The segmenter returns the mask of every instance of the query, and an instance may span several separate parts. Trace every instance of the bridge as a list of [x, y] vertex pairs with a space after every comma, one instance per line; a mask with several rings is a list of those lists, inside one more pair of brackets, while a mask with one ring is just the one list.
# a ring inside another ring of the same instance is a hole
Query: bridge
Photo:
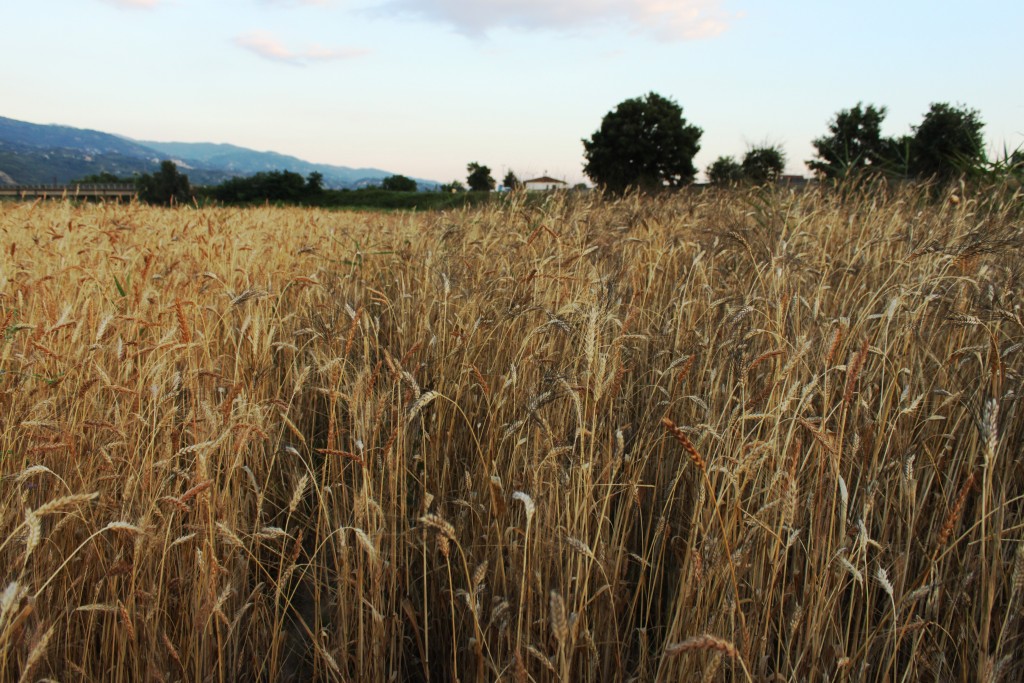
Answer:
[[105, 184], [81, 183], [83, 184], [19, 185], [0, 186], [0, 198], [7, 197], [22, 199], [99, 199], [112, 198], [129, 200], [137, 195], [135, 185], [128, 183]]

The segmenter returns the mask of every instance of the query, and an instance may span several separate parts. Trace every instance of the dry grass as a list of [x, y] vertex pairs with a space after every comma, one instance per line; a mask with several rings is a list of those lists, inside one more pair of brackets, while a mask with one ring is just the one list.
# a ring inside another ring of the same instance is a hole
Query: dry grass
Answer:
[[2, 347], [0, 351], [0, 679], [125, 681], [334, 680], [870, 680], [1021, 680], [1024, 543], [1022, 258], [1024, 231], [1019, 196], [941, 203], [907, 189], [885, 197], [778, 193], [706, 194], [660, 201], [553, 197], [540, 207], [520, 202], [452, 214], [340, 214], [294, 209], [204, 210], [60, 204], [0, 204]]

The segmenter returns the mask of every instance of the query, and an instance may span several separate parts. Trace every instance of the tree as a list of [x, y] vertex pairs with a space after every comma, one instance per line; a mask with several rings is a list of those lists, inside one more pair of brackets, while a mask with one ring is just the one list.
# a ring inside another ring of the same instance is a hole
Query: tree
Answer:
[[910, 155], [912, 136], [905, 134], [900, 136], [883, 138], [880, 146], [879, 159], [876, 166], [880, 172], [889, 177], [908, 179], [910, 175]]
[[785, 167], [785, 154], [778, 146], [761, 146], [749, 149], [744, 156], [741, 166], [744, 178], [756, 184], [764, 184], [777, 181], [782, 174]]
[[869, 170], [876, 170], [886, 165], [887, 149], [891, 142], [881, 136], [881, 126], [886, 114], [886, 108], [868, 105], [865, 109], [859, 101], [853, 108], [841, 110], [829, 124], [829, 135], [815, 139], [812, 143], [816, 150], [816, 158], [807, 162], [808, 166], [820, 176], [835, 179], [848, 177]]
[[502, 183], [504, 187], [508, 189], [513, 190], [517, 189], [521, 187], [521, 182], [514, 173], [511, 169], [505, 176]]
[[909, 170], [911, 175], [921, 178], [948, 182], [967, 172], [976, 169], [984, 159], [982, 130], [985, 124], [981, 121], [979, 112], [965, 107], [954, 107], [946, 103], [933, 103], [920, 125], [913, 128], [914, 134], [910, 142], [909, 155]]
[[318, 195], [322, 193], [324, 189], [324, 177], [322, 173], [313, 170], [307, 177], [305, 189], [308, 195]]
[[1019, 180], [1024, 180], [1024, 147], [1019, 147], [1010, 152], [1004, 150], [1003, 159], [997, 159], [994, 163], [997, 171], [1002, 173], [1005, 176], [1011, 176], [1015, 177]]
[[468, 178], [467, 176], [467, 183], [470, 191], [475, 191], [488, 192], [496, 188], [496, 183], [494, 179], [491, 175], [491, 170], [487, 167], [476, 162], [472, 162], [467, 165]]
[[188, 203], [191, 199], [191, 188], [188, 177], [180, 173], [173, 161], [166, 160], [161, 163], [160, 171], [155, 174], [143, 174], [137, 179], [136, 184], [140, 199], [151, 204], [172, 205], [176, 203]]
[[79, 179], [73, 180], [69, 184], [130, 184], [134, 182], [133, 178], [121, 178], [112, 173], [104, 171], [97, 174], [93, 174], [87, 175]]
[[306, 180], [298, 172], [286, 171], [260, 172], [248, 177], [238, 177], [229, 179], [210, 189], [208, 194], [218, 201], [231, 204], [242, 204], [271, 201], [275, 202], [296, 203], [323, 195], [322, 176], [314, 171]]
[[583, 139], [586, 161], [584, 171], [595, 183], [614, 193], [622, 193], [631, 187], [649, 190], [681, 186], [692, 182], [697, 172], [692, 160], [700, 149], [699, 142], [703, 132], [699, 127], [688, 124], [682, 115], [683, 110], [676, 102], [652, 92], [643, 97], [625, 100], [603, 118], [600, 129], [594, 132], [590, 139]]
[[466, 187], [458, 180], [454, 180], [451, 182], [440, 186], [439, 191], [445, 193], [458, 193], [466, 191]]
[[1019, 147], [1006, 156], [1008, 164], [1011, 168], [1019, 168], [1024, 166], [1024, 148]]
[[729, 186], [740, 183], [744, 178], [743, 167], [731, 156], [721, 156], [709, 165], [705, 171], [709, 182], [713, 185]]
[[413, 192], [417, 191], [417, 184], [414, 180], [402, 175], [392, 175], [382, 180], [381, 185], [382, 189], [390, 191]]
[[980, 162], [972, 172], [973, 179], [982, 181], [983, 183], [998, 185], [1011, 180], [1018, 189], [1024, 181], [1024, 145], [1012, 150], [1004, 144], [1003, 149], [994, 153], [991, 158], [987, 158]]

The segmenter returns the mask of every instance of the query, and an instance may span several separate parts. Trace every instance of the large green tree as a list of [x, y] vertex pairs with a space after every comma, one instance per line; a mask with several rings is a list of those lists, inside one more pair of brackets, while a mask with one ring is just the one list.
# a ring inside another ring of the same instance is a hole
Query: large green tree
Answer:
[[955, 107], [947, 103], [933, 103], [920, 124], [914, 127], [914, 133], [909, 145], [909, 170], [911, 175], [921, 178], [947, 182], [975, 169], [984, 161], [983, 123], [978, 111], [961, 106]]
[[323, 193], [322, 176], [315, 172], [310, 174], [309, 179], [305, 179], [298, 173], [286, 170], [280, 171], [260, 172], [248, 177], [238, 177], [229, 179], [209, 190], [209, 195], [221, 202], [242, 204], [269, 201], [294, 203], [302, 201]]
[[382, 189], [390, 191], [415, 192], [417, 189], [417, 182], [403, 175], [392, 175], [382, 180], [381, 185]]
[[726, 186], [738, 184], [743, 181], [744, 177], [742, 166], [733, 156], [720, 156], [712, 163], [707, 168], [705, 172], [710, 184], [720, 186]]
[[744, 156], [741, 165], [744, 178], [756, 184], [764, 184], [777, 181], [781, 176], [785, 167], [785, 155], [781, 147], [764, 145], [749, 149]]
[[621, 193], [632, 187], [647, 190], [681, 186], [692, 182], [697, 171], [692, 160], [700, 149], [699, 142], [703, 132], [699, 127], [687, 123], [683, 116], [683, 109], [674, 101], [652, 92], [643, 97], [625, 100], [603, 118], [600, 129], [594, 132], [590, 139], [583, 140], [586, 162], [584, 171], [596, 184], [614, 193]]
[[132, 184], [135, 179], [130, 177], [122, 178], [112, 173], [104, 171], [97, 174], [90, 174], [78, 179], [74, 179], [69, 182], [73, 185], [78, 184]]
[[478, 191], [487, 192], [495, 189], [496, 185], [495, 179], [492, 177], [490, 168], [476, 162], [472, 162], [467, 165], [468, 178], [467, 176], [467, 184], [470, 191]]
[[160, 170], [154, 174], [143, 174], [137, 179], [136, 184], [140, 199], [151, 204], [171, 205], [191, 202], [192, 194], [188, 176], [180, 173], [173, 161], [166, 160], [161, 163]]
[[323, 174], [317, 171], [312, 171], [307, 177], [305, 188], [308, 195], [319, 195], [323, 193], [324, 189], [324, 178]]
[[503, 186], [509, 190], [513, 190], [517, 189], [521, 186], [521, 182], [518, 178], [513, 171], [509, 170], [505, 176], [503, 180]]
[[812, 143], [816, 151], [816, 158], [807, 162], [808, 166], [821, 177], [836, 179], [849, 177], [870, 170], [884, 168], [889, 157], [891, 142], [881, 136], [881, 126], [886, 114], [886, 108], [858, 103], [854, 108], [841, 110], [829, 124], [828, 135], [815, 139]]

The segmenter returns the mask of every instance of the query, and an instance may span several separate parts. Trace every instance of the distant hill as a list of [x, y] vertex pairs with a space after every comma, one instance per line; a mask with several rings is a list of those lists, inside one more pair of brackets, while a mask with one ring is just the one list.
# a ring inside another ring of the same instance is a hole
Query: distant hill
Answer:
[[[173, 159], [196, 185], [216, 184], [231, 177], [251, 175], [261, 171], [288, 170], [306, 176], [315, 171], [323, 174], [325, 186], [338, 189], [371, 186], [394, 173], [379, 169], [317, 164], [273, 152], [262, 152], [227, 144], [160, 142], [142, 142], [103, 132], [58, 125], [41, 125], [0, 117], [0, 184], [35, 184], [66, 183], [81, 177], [107, 172], [123, 177], [152, 172], [158, 169], [160, 160]], [[435, 181], [418, 180], [423, 189], [438, 185]]]
[[[270, 151], [263, 152], [228, 144], [142, 141], [138, 143], [159, 152], [167, 158], [184, 161], [188, 165], [195, 165], [202, 168], [214, 169], [234, 175], [250, 175], [260, 172], [287, 170], [306, 176], [313, 172], [320, 172], [324, 177], [326, 186], [338, 188], [355, 188], [378, 184], [381, 179], [394, 175], [394, 173], [374, 168], [357, 168], [308, 162], [299, 158]], [[430, 186], [437, 185], [436, 181], [417, 179], [418, 184]]]
[[154, 151], [140, 144], [121, 137], [93, 130], [75, 128], [59, 125], [41, 125], [0, 117], [0, 141], [24, 147], [49, 149], [56, 148], [78, 150], [92, 155], [112, 154], [130, 158], [151, 159]]
[[[31, 184], [64, 184], [76, 179], [105, 172], [124, 177], [153, 172], [159, 168], [160, 156], [151, 149], [147, 157], [69, 147], [46, 147], [13, 143], [0, 138], [0, 185]], [[216, 184], [230, 177], [227, 173], [204, 170], [189, 170], [190, 180], [197, 184]]]
[[54, 125], [38, 125], [0, 117], [0, 181], [4, 184], [28, 184], [63, 183], [82, 176], [105, 171], [121, 176], [150, 171], [158, 165], [155, 152], [131, 141], [101, 132]]

